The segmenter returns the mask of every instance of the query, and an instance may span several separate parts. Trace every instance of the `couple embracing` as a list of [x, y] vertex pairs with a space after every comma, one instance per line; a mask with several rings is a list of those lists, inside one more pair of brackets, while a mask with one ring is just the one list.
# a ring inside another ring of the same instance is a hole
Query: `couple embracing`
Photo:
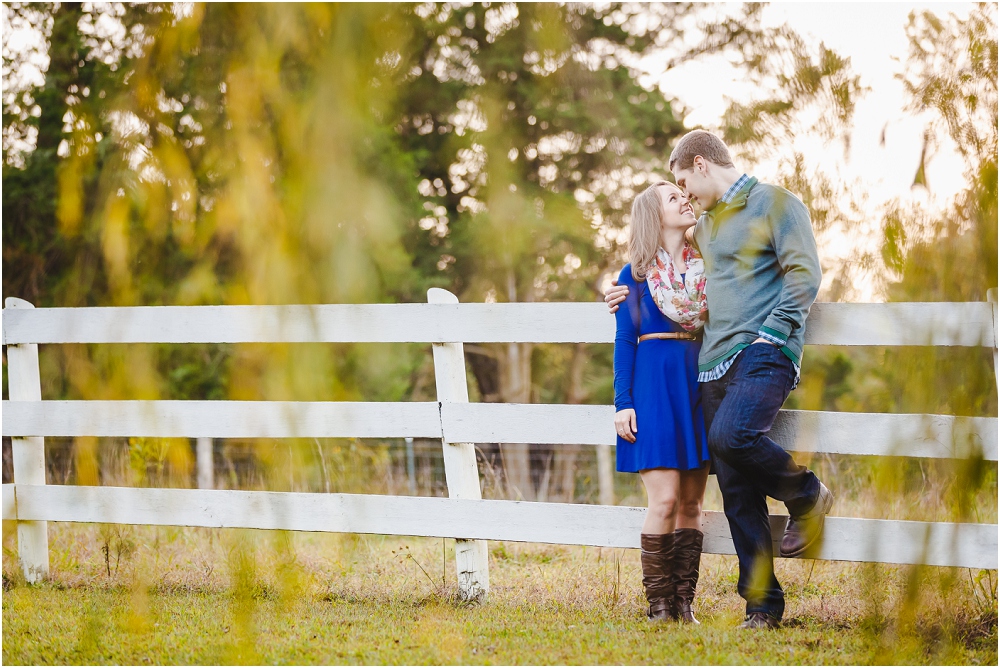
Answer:
[[[821, 270], [807, 209], [797, 197], [779, 187], [761, 183], [737, 170], [723, 141], [709, 132], [692, 131], [680, 139], [668, 162], [677, 183], [657, 182], [636, 197], [631, 210], [629, 260], [605, 299], [617, 317], [614, 363], [618, 471], [639, 472], [649, 500], [641, 537], [641, 562], [649, 619], [698, 623], [692, 609], [702, 548], [701, 507], [709, 469], [717, 475], [739, 563], [738, 592], [747, 601], [743, 628], [777, 628], [784, 611], [784, 595], [773, 569], [772, 539], [766, 496], [785, 502], [790, 518], [780, 545], [780, 556], [811, 555], [819, 546], [824, 520], [834, 497], [811, 470], [796, 464], [785, 450], [766, 435], [784, 401], [798, 381], [806, 318], [820, 286]], [[696, 221], [692, 202], [703, 211]]]

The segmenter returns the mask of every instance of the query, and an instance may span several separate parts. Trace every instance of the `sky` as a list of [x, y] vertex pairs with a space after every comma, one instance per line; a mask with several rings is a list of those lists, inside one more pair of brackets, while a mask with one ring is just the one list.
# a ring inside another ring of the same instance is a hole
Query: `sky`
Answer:
[[[964, 185], [964, 165], [948, 136], [938, 136], [938, 145], [926, 167], [927, 188], [912, 188], [929, 117], [918, 117], [904, 110], [906, 98], [902, 83], [895, 79], [909, 48], [904, 30], [909, 12], [929, 9], [942, 18], [951, 12], [964, 19], [975, 6], [971, 3], [771, 3], [764, 7], [762, 19], [764, 26], [788, 25], [812, 43], [820, 42], [851, 60], [851, 66], [869, 90], [857, 103], [850, 151], [846, 156], [842, 142], [827, 143], [817, 134], [797, 134], [795, 148], [828, 173], [866, 193], [872, 222], [868, 235], [840, 233], [836, 229], [819, 240], [823, 258], [837, 264], [878, 243], [882, 206], [892, 200], [923, 207], [931, 214], [947, 207]], [[685, 125], [718, 129], [726, 104], [725, 95], [748, 101], [758, 93], [726, 56], [705, 57], [664, 71], [665, 53], [645, 58], [643, 68], [667, 96], [677, 98], [687, 110]], [[7, 49], [27, 49], [38, 36], [15, 30], [5, 36]], [[747, 170], [767, 182], [779, 168], [776, 160], [754, 165]], [[868, 302], [879, 297], [869, 288], [856, 294], [853, 298]], [[40, 81], [42, 72], [29, 66], [21, 75]], [[39, 69], [45, 67], [44, 53], [34, 58]], [[739, 11], [739, 5], [727, 4], [724, 10]]]
[[[825, 165], [836, 166], [846, 178], [859, 178], [870, 191], [873, 201], [884, 201], [894, 197], [914, 198], [936, 208], [946, 205], [956, 193], [964, 187], [962, 162], [950, 141], [943, 141], [926, 169], [930, 197], [920, 188], [911, 193], [911, 185], [918, 166], [926, 120], [904, 112], [905, 95], [902, 83], [894, 78], [907, 54], [907, 41], [904, 29], [909, 11], [928, 9], [943, 17], [951, 12], [964, 19], [975, 6], [971, 3], [776, 3], [766, 6], [763, 16], [764, 25], [775, 26], [786, 23], [801, 34], [851, 59], [851, 66], [861, 77], [862, 84], [872, 89], [859, 101], [856, 109], [851, 152], [845, 161], [842, 144], [826, 145], [817, 137], [802, 137], [803, 141]], [[738, 69], [721, 56], [677, 66], [659, 76], [659, 87], [669, 94], [676, 95], [691, 111], [685, 118], [687, 126], [718, 127], [727, 104], [720, 90], [735, 97], [753, 96], [753, 89], [742, 78]], [[882, 128], [886, 129], [885, 146], [879, 145]], [[703, 85], [704, 81], [714, 82], [709, 88]]]
[[[944, 138], [927, 167], [928, 190], [910, 188], [918, 165], [926, 120], [903, 112], [904, 92], [902, 84], [893, 78], [908, 50], [904, 27], [910, 10], [930, 9], [941, 17], [950, 12], [965, 18], [974, 7], [974, 3], [770, 3], [763, 11], [763, 23], [768, 26], [787, 24], [806, 37], [819, 41], [851, 60], [852, 68], [861, 75], [862, 83], [872, 89], [857, 105], [852, 149], [846, 160], [841, 144], [827, 146], [818, 136], [798, 138], [805, 151], [821, 159], [825, 168], [850, 180], [859, 179], [876, 203], [898, 197], [925, 205], [934, 210], [945, 207], [963, 186], [963, 165], [951, 142]], [[646, 64], [662, 91], [681, 100], [690, 112], [685, 119], [687, 126], [718, 127], [726, 102], [720, 91], [735, 97], [750, 97], [755, 93], [737, 69], [723, 57], [703, 58], [657, 74], [657, 63], [665, 57], [649, 59]], [[7, 47], [17, 51], [34, 45], [40, 36], [28, 31], [16, 30], [5, 36]], [[39, 53], [21, 75], [40, 82], [46, 58]], [[762, 177], [777, 165], [756, 165]], [[885, 146], [879, 145], [883, 127], [885, 131]]]
[[[843, 142], [826, 142], [816, 133], [797, 134], [795, 148], [806, 155], [810, 164], [822, 165], [823, 170], [867, 194], [866, 211], [871, 211], [867, 234], [847, 233], [836, 226], [818, 239], [822, 259], [836, 267], [863, 252], [877, 249], [880, 237], [882, 207], [892, 200], [925, 208], [929, 214], [944, 210], [966, 185], [964, 178], [965, 166], [949, 137], [936, 135], [938, 145], [927, 164], [925, 174], [928, 188], [912, 188], [930, 115], [918, 116], [904, 110], [906, 99], [903, 84], [895, 78], [907, 56], [908, 44], [905, 29], [909, 12], [927, 9], [944, 18], [950, 13], [965, 19], [976, 5], [972, 3], [774, 3], [766, 6], [761, 19], [765, 27], [788, 25], [812, 43], [822, 43], [850, 60], [852, 70], [860, 76], [862, 85], [870, 89], [856, 104], [850, 153], [845, 154]], [[726, 95], [745, 101], [757, 96], [752, 84], [744, 80], [741, 70], [721, 55], [686, 63], [664, 72], [656, 70], [666, 55], [650, 58], [643, 64], [663, 92], [681, 101], [687, 110], [685, 126], [719, 130], [726, 105]], [[874, 283], [859, 283], [850, 299], [857, 301], [878, 301], [882, 300]], [[765, 182], [776, 174], [778, 159], [747, 168]], [[826, 271], [824, 286], [829, 287], [835, 275]], [[886, 141], [880, 143], [884, 129]]]

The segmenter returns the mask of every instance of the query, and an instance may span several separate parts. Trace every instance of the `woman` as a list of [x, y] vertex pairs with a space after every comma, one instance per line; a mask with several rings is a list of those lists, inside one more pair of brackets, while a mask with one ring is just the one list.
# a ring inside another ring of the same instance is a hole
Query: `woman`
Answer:
[[616, 311], [617, 331], [615, 340], [614, 367], [618, 471], [639, 473], [648, 496], [648, 508], [641, 534], [643, 583], [649, 606], [647, 616], [654, 621], [671, 619], [698, 624], [692, 609], [702, 545], [701, 506], [709, 469], [709, 455], [697, 379], [697, 362], [700, 345], [697, 335], [706, 320], [704, 264], [695, 249], [686, 242], [685, 233], [696, 221], [691, 205], [678, 187], [664, 180], [649, 187], [632, 202], [629, 245], [630, 264], [624, 267], [617, 282], [630, 288], [625, 303]]

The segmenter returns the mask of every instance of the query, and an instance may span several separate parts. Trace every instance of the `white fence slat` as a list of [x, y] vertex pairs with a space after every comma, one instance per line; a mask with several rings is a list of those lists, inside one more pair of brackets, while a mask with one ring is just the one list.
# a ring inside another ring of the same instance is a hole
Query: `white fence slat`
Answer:
[[[443, 438], [450, 443], [521, 443], [614, 445], [613, 406], [544, 404], [441, 403], [425, 402], [255, 402], [233, 401], [4, 401], [3, 436], [131, 436], [245, 438], [324, 437], [398, 437]], [[780, 411], [771, 435], [788, 450], [836, 454], [941, 458], [964, 458], [980, 447], [986, 461], [997, 461], [998, 418], [807, 411]]]
[[[645, 509], [481, 500], [471, 442], [614, 444], [613, 406], [468, 404], [461, 342], [612, 343], [615, 322], [601, 303], [461, 304], [448, 292], [430, 290], [428, 304], [233, 306], [38, 309], [23, 300], [8, 299], [3, 314], [3, 341], [8, 347], [11, 401], [4, 401], [3, 433], [13, 438], [14, 484], [3, 486], [3, 517], [18, 520], [19, 553], [29, 582], [48, 573], [46, 520], [231, 527], [456, 537], [460, 585], [484, 594], [488, 587], [485, 539], [636, 548]], [[433, 343], [440, 403], [122, 401], [118, 402], [42, 402], [38, 380], [37, 343], [158, 343], [317, 342], [418, 342]], [[200, 490], [97, 488], [44, 485], [44, 436], [285, 437], [442, 437], [451, 499]], [[854, 455], [964, 457], [980, 451], [987, 460], [997, 461], [997, 418], [784, 411], [777, 418], [772, 436], [789, 449]], [[814, 304], [807, 324], [806, 343], [812, 345], [918, 346], [983, 346], [997, 349], [996, 291], [984, 303]], [[997, 525], [907, 522], [834, 517], [827, 520], [827, 537], [820, 559], [997, 568]], [[728, 524], [721, 513], [705, 513], [705, 552], [733, 553]], [[784, 517], [771, 517], [775, 539], [780, 539]]]
[[340, 437], [376, 438], [400, 437], [441, 438], [439, 410], [437, 402], [299, 402], [257, 401], [169, 401], [71, 401], [3, 402], [3, 435], [188, 437], [239, 438]]
[[[613, 343], [615, 324], [603, 302], [546, 302], [540, 303], [468, 304], [364, 304], [240, 306], [173, 306], [16, 309], [4, 310], [3, 328], [4, 343], [228, 343], [254, 342], [459, 342]], [[989, 302], [932, 303], [817, 303], [812, 306], [806, 329], [806, 344], [820, 345], [915, 346], [933, 345], [993, 347], [994, 335], [992, 307]]]
[[823, 547], [818, 558], [833, 560], [907, 564], [919, 564], [987, 569], [997, 569], [998, 532], [996, 524], [940, 523], [842, 518], [827, 518]]
[[[104, 487], [4, 485], [4, 518], [76, 522], [272, 529], [441, 537], [466, 536], [480, 539], [638, 549], [645, 509], [633, 507], [394, 496]], [[962, 524], [828, 517], [824, 544], [817, 557], [821, 559], [997, 569], [998, 534], [996, 524]], [[722, 512], [704, 512], [705, 553], [734, 553], [727, 520]], [[771, 516], [774, 540], [779, 542], [786, 519], [781, 516]], [[16, 505], [8, 503], [8, 487], [15, 487]]]
[[[985, 460], [997, 461], [998, 418], [978, 418], [941, 415], [855, 413], [787, 410], [780, 412], [771, 436], [788, 450], [857, 455], [891, 455], [936, 458], [967, 457], [972, 451], [971, 447], [981, 447]], [[442, 404], [442, 420], [446, 438], [481, 443], [521, 443], [612, 445], [617, 442], [613, 426], [614, 406], [593, 405], [472, 403], [474, 404]]]
[[[443, 457], [449, 497], [460, 499], [481, 499], [481, 489], [475, 450], [473, 443], [455, 441], [442, 438]], [[469, 397], [463, 344], [459, 342], [433, 344], [433, 356], [437, 397], [440, 402], [468, 403]], [[465, 600], [485, 600], [489, 590], [488, 549], [486, 541], [464, 540], [456, 540], [456, 563], [460, 596]], [[432, 288], [428, 291], [428, 302], [436, 304], [458, 304], [458, 297], [444, 289]]]
[[[9, 395], [11, 399], [30, 405], [39, 403], [41, 399], [40, 379], [37, 344], [9, 345], [7, 349]], [[19, 522], [17, 527], [18, 555], [26, 581], [34, 583], [48, 576], [49, 566], [47, 526], [45, 522]], [[44, 438], [36, 437], [21, 438], [11, 440], [14, 482], [36, 485], [45, 485], [45, 461]], [[17, 298], [7, 298], [3, 315], [34, 311], [34, 306], [28, 302]]]
[[615, 411], [614, 406], [567, 404], [535, 404], [472, 403], [468, 404], [442, 404], [441, 411], [443, 427], [446, 439], [479, 443], [519, 443], [595, 445], [616, 443], [613, 421]]
[[806, 326], [805, 344], [816, 345], [873, 346], [990, 346], [994, 336], [991, 307], [988, 302], [909, 302], [905, 303], [818, 303], [813, 305]]
[[931, 458], [967, 458], [981, 452], [983, 459], [998, 461], [998, 418], [924, 414], [894, 414], [785, 410], [780, 411], [772, 428], [772, 437], [789, 450], [851, 455], [898, 456]]
[[534, 341], [613, 342], [615, 322], [601, 303], [552, 303], [528, 304], [335, 304], [313, 305], [111, 307], [37, 309], [32, 316], [4, 313], [4, 343], [231, 343], [256, 342], [425, 342], [429, 343]]

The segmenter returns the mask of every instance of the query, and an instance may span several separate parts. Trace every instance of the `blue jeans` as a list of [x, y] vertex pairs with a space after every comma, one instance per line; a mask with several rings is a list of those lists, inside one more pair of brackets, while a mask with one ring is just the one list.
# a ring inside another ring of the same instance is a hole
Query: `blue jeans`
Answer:
[[795, 380], [795, 369], [790, 360], [775, 346], [769, 343], [755, 343], [744, 349], [723, 378], [701, 384], [702, 400], [710, 450], [739, 562], [738, 592], [747, 602], [746, 613], [764, 612], [781, 619], [784, 609], [784, 593], [774, 574], [772, 536], [766, 500], [768, 496], [783, 501], [791, 515], [798, 515], [812, 508], [819, 494], [819, 480], [810, 470], [795, 463], [786, 451], [766, 435]]

